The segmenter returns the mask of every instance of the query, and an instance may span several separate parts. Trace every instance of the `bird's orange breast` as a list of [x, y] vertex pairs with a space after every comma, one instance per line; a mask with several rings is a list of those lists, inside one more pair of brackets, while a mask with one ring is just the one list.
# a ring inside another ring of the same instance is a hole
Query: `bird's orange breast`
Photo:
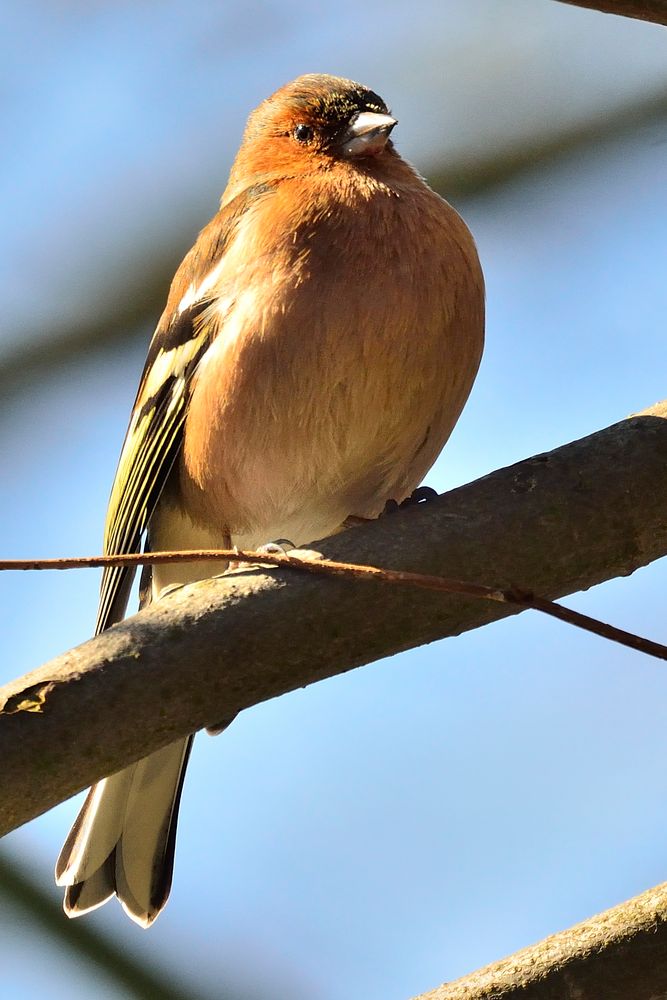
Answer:
[[344, 176], [332, 190], [331, 177], [308, 183], [302, 196], [303, 180], [286, 181], [247, 213], [224, 257], [204, 321], [217, 324], [217, 337], [201, 362], [189, 406], [180, 471], [181, 504], [197, 524], [227, 528], [235, 540], [258, 542], [284, 536], [299, 544], [332, 532], [348, 515], [375, 516], [390, 497], [401, 501], [420, 482], [447, 439], [467, 398], [479, 363], [483, 338], [483, 281], [472, 238], [457, 213], [410, 172], [407, 183], [387, 185], [367, 179], [356, 187]]

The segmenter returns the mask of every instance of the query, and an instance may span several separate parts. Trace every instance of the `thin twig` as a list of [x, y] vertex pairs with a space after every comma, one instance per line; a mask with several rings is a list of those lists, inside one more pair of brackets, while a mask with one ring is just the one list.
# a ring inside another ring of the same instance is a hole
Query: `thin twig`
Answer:
[[370, 579], [385, 583], [400, 584], [479, 599], [511, 604], [544, 613], [581, 629], [640, 652], [667, 661], [667, 646], [603, 622], [517, 587], [501, 589], [445, 577], [336, 561], [321, 557], [307, 559], [280, 552], [241, 550], [235, 549], [195, 550], [83, 557], [19, 560], [0, 560], [0, 571], [15, 570], [64, 570], [68, 569], [169, 564], [198, 561], [231, 561], [252, 564], [267, 564], [285, 567], [314, 574], [344, 576], [360, 579]]

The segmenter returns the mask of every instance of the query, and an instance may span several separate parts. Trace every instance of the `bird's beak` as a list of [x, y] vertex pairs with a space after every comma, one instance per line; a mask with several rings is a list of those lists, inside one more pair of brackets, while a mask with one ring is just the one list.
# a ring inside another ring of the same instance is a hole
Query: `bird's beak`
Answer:
[[363, 111], [357, 114], [351, 122], [341, 141], [341, 147], [343, 154], [350, 157], [376, 155], [384, 149], [392, 129], [397, 124], [397, 120], [387, 114]]

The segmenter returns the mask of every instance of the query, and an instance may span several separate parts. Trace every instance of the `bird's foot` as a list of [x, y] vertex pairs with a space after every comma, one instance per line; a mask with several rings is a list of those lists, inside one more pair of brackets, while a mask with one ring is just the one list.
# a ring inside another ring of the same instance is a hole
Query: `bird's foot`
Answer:
[[[401, 510], [406, 509], [431, 500], [437, 498], [439, 494], [432, 487], [422, 486], [415, 489], [412, 494], [401, 502], [391, 499], [387, 500], [384, 507], [379, 516], [383, 517]], [[356, 515], [349, 515], [343, 522], [340, 530], [371, 523], [376, 518], [369, 518]]]
[[[268, 555], [280, 554], [284, 554], [295, 551], [296, 547], [291, 541], [281, 538], [258, 547], [256, 550], [259, 553], [264, 553]], [[227, 571], [227, 573], [243, 569], [247, 569], [250, 564], [246, 561], [240, 560], [230, 560]], [[256, 564], [251, 565], [260, 565], [262, 560], [258, 560]], [[235, 545], [234, 548], [238, 550]]]
[[259, 547], [258, 552], [269, 554], [285, 554], [291, 551], [295, 550], [296, 546], [290, 541], [283, 538], [267, 543]]
[[401, 510], [410, 508], [422, 503], [428, 502], [439, 497], [436, 490], [427, 486], [421, 486], [412, 491], [410, 496], [399, 503], [392, 499], [388, 500], [380, 516], [386, 516]]

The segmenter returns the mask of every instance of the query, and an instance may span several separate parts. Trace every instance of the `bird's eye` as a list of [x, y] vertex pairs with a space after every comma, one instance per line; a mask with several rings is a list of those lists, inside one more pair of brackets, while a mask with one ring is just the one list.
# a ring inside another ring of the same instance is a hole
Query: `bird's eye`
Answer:
[[294, 129], [294, 137], [298, 142], [305, 143], [309, 142], [313, 135], [313, 128], [305, 124], [298, 124]]

